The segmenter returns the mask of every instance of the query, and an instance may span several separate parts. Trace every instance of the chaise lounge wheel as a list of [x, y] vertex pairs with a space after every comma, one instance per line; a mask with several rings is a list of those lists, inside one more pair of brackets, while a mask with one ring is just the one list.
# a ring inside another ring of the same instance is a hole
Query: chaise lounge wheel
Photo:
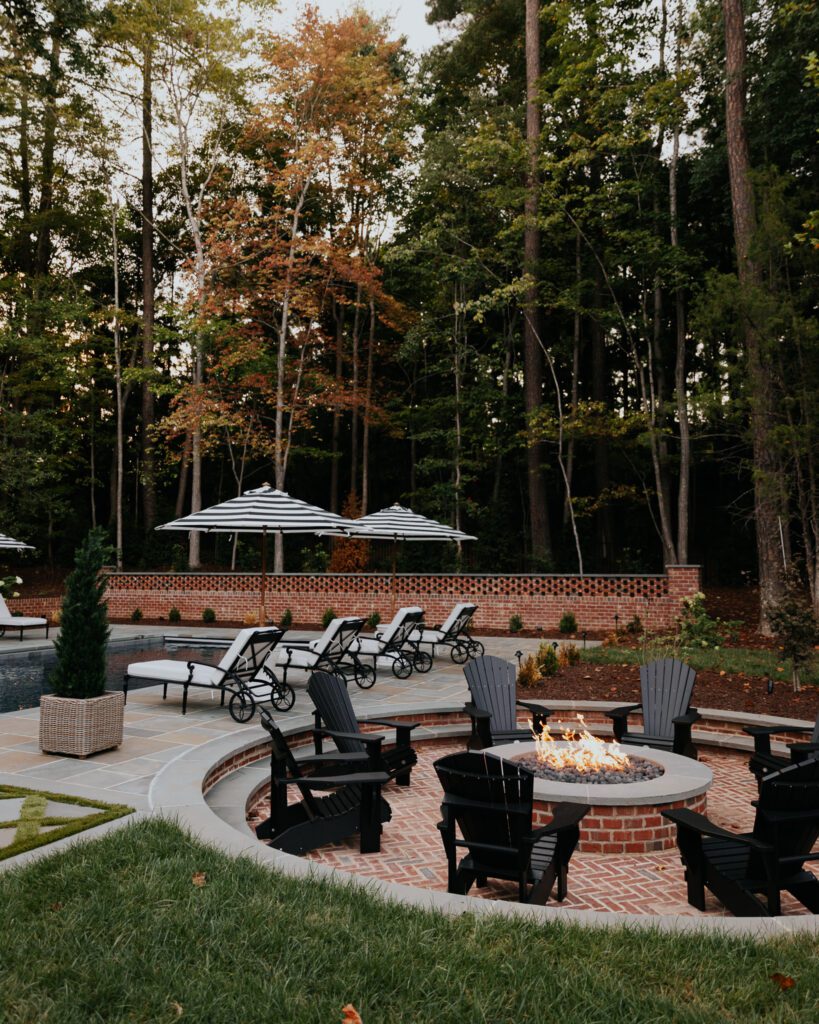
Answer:
[[252, 697], [242, 692], [232, 694], [234, 695], [230, 699], [228, 707], [231, 717], [238, 723], [245, 723], [251, 720], [255, 712], [255, 703]]
[[470, 656], [470, 650], [468, 644], [462, 641], [458, 641], [451, 647], [451, 660], [457, 664], [465, 664]]
[[485, 652], [484, 644], [480, 641], [471, 638], [467, 641], [469, 650], [469, 657], [476, 658], [483, 656]]
[[400, 679], [405, 679], [409, 677], [413, 668], [413, 663], [406, 657], [402, 656], [394, 659], [392, 663], [392, 671], [395, 676]]
[[427, 652], [423, 651], [419, 651], [414, 654], [413, 663], [415, 670], [421, 673], [427, 673], [433, 668], [433, 657]]
[[284, 683], [280, 683], [278, 689], [273, 689], [271, 696], [271, 703], [277, 710], [285, 712], [290, 710], [294, 705], [296, 697], [294, 689], [288, 684]]
[[355, 671], [355, 681], [358, 686], [363, 689], [369, 689], [374, 685], [376, 678], [375, 670], [372, 666], [358, 665]]

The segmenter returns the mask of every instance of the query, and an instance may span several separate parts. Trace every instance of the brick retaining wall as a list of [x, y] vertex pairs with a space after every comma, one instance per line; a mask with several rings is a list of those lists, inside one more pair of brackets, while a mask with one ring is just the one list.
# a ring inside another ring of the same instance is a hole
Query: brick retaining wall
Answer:
[[[615, 614], [621, 627], [636, 615], [651, 629], [671, 628], [680, 610], [680, 601], [700, 589], [701, 575], [699, 566], [669, 566], [665, 575], [443, 575], [397, 575], [393, 599], [390, 574], [292, 574], [268, 577], [266, 608], [270, 619], [277, 622], [288, 607], [297, 623], [319, 623], [328, 607], [340, 615], [368, 615], [377, 610], [383, 621], [391, 618], [393, 606], [418, 605], [424, 609], [427, 624], [440, 623], [459, 600], [477, 603], [474, 631], [507, 629], [511, 615], [520, 615], [526, 628], [554, 632], [563, 613], [574, 612], [580, 630], [613, 630]], [[129, 620], [134, 609], [139, 608], [145, 618], [166, 618], [172, 606], [178, 608], [183, 619], [200, 622], [204, 608], [213, 608], [217, 621], [243, 621], [258, 613], [260, 577], [252, 573], [111, 573], [108, 591], [109, 613], [113, 619]], [[29, 613], [31, 598], [14, 601], [13, 608]]]

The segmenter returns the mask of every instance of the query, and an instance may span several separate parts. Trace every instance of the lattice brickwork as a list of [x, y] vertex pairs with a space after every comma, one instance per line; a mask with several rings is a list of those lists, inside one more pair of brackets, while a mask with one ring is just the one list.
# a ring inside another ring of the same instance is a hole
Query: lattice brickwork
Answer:
[[[276, 622], [288, 607], [297, 623], [318, 623], [329, 607], [339, 615], [369, 615], [376, 610], [387, 621], [395, 608], [405, 605], [421, 605], [429, 625], [440, 623], [458, 601], [473, 601], [479, 606], [474, 623], [475, 632], [507, 628], [511, 615], [520, 615], [526, 628], [542, 627], [547, 632], [554, 632], [563, 613], [574, 612], [580, 630], [612, 630], [616, 614], [621, 627], [636, 615], [651, 629], [670, 627], [679, 613], [681, 599], [700, 589], [699, 566], [670, 566], [666, 575], [597, 576], [547, 575], [398, 575], [393, 596], [389, 574], [300, 574], [269, 577], [266, 604], [267, 616]], [[201, 620], [203, 609], [212, 607], [219, 622], [240, 622], [259, 611], [259, 574], [155, 573], [112, 573], [109, 579], [108, 599], [111, 618], [128, 620], [136, 607], [148, 618], [166, 617], [172, 606], [178, 608], [184, 620]], [[26, 601], [17, 601], [15, 607], [28, 612]]]

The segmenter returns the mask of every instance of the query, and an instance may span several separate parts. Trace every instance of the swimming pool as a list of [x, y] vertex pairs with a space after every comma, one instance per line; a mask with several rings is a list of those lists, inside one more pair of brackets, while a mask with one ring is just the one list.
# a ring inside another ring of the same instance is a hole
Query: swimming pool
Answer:
[[[0, 653], [0, 713], [39, 706], [40, 696], [51, 691], [47, 681], [57, 661], [53, 650], [33, 650], [35, 651]], [[124, 671], [133, 662], [170, 658], [182, 660], [190, 659], [211, 664], [217, 663], [225, 652], [221, 647], [188, 645], [170, 642], [163, 636], [117, 640], [109, 642], [107, 665], [107, 690], [122, 690]], [[129, 686], [131, 690], [155, 684], [132, 679]], [[229, 639], [223, 646], [228, 647]]]

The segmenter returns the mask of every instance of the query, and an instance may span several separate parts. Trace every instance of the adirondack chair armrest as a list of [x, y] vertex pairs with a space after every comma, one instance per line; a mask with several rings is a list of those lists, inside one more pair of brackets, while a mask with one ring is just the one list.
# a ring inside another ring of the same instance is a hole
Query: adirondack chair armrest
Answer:
[[613, 721], [613, 729], [615, 740], [619, 741], [624, 737], [627, 731], [627, 723], [628, 715], [637, 710], [642, 710], [642, 704], [635, 704], [633, 705], [623, 706], [609, 710], [605, 714]]
[[759, 726], [744, 726], [743, 731], [754, 738], [754, 753], [762, 755], [771, 755], [771, 736], [781, 732], [785, 732], [812, 733], [812, 727]]
[[314, 765], [324, 765], [358, 763], [369, 764], [369, 757], [367, 753], [363, 751], [344, 754], [337, 751], [332, 751], [325, 753], [312, 755], [306, 758], [297, 760], [299, 767], [310, 767]]
[[275, 779], [276, 785], [284, 786], [293, 785], [322, 786], [335, 787], [345, 785], [385, 784], [389, 782], [389, 775], [385, 772], [361, 772], [351, 774], [322, 776], [318, 775], [313, 775], [297, 778]]
[[773, 852], [774, 848], [768, 844], [762, 842], [750, 835], [738, 834], [721, 828], [715, 825], [703, 815], [686, 809], [662, 811], [662, 816], [684, 829], [695, 832], [705, 837], [730, 840], [747, 846], [763, 854], [769, 854]]
[[368, 719], [369, 723], [385, 726], [396, 730], [396, 746], [400, 748], [409, 747], [411, 740], [411, 732], [421, 723], [415, 722], [404, 722], [388, 719]]
[[692, 725], [701, 719], [702, 717], [696, 708], [689, 708], [685, 714], [676, 717], [672, 720], [674, 725], [687, 726]]
[[464, 712], [474, 720], [490, 720], [492, 716], [490, 711], [477, 707], [474, 703], [469, 702], [464, 704]]
[[591, 807], [582, 804], [560, 803], [555, 809], [552, 822], [534, 830], [523, 841], [529, 845], [534, 845], [542, 839], [571, 827], [576, 827], [589, 811]]
[[819, 743], [809, 742], [798, 742], [787, 745], [794, 762], [804, 760], [812, 754], [819, 753]]
[[552, 714], [552, 709], [531, 702], [516, 700], [516, 706], [520, 707], [530, 712], [532, 716], [532, 725], [535, 729], [541, 727]]

